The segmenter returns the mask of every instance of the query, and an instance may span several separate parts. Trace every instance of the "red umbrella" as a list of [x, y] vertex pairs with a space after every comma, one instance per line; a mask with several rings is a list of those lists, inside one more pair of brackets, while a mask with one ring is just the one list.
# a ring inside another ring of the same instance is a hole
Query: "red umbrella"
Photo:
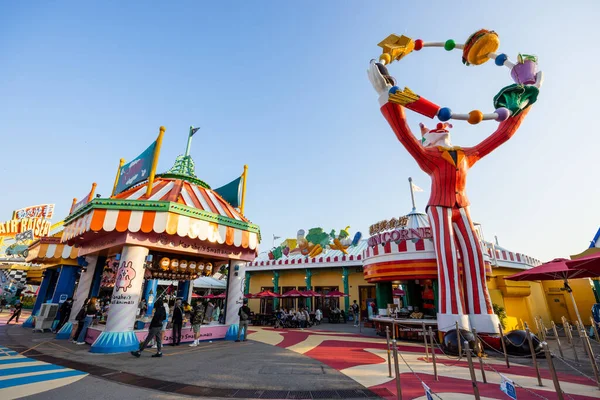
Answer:
[[403, 296], [405, 295], [405, 291], [401, 289], [394, 289], [392, 294], [394, 295], [392, 296]]
[[215, 295], [211, 294], [203, 296], [202, 297], [202, 298], [207, 299], [211, 299], [215, 298]]
[[293, 289], [282, 294], [281, 297], [295, 297], [293, 298], [302, 297], [309, 297], [304, 294], [304, 293], [299, 291], [295, 289]]
[[269, 297], [273, 298], [277, 298], [281, 297], [280, 295], [271, 291], [267, 290], [266, 290], [255, 295], [256, 298], [269, 298]]
[[248, 299], [252, 299], [257, 297], [253, 294], [249, 293], [247, 294], [246, 295], [245, 293], [244, 298]]
[[301, 293], [306, 297], [320, 297], [323, 295], [312, 290], [308, 290]]
[[[577, 317], [581, 325], [583, 326], [579, 311], [570, 287], [568, 284], [568, 279], [585, 278], [589, 278], [598, 276], [598, 274], [586, 269], [580, 268], [570, 268], [571, 263], [575, 264], [583, 259], [573, 260], [558, 258], [525, 271], [506, 277], [504, 279], [519, 281], [552, 280], [564, 280], [564, 289], [570, 294]], [[582, 267], [587, 264], [579, 263]]]
[[195, 298], [201, 298], [203, 297], [195, 293], [192, 293], [192, 296], [190, 297]]
[[586, 270], [590, 273], [592, 273], [596, 276], [600, 276], [600, 252], [589, 255], [575, 259], [567, 261], [567, 265], [572, 268], [577, 270], [582, 269]]
[[348, 295], [336, 290], [332, 291], [331, 291], [326, 294], [325, 293], [325, 297], [337, 297], [347, 297]]
[[220, 294], [215, 296], [212, 298], [219, 299], [225, 299], [226, 297], [226, 293], [222, 293]]

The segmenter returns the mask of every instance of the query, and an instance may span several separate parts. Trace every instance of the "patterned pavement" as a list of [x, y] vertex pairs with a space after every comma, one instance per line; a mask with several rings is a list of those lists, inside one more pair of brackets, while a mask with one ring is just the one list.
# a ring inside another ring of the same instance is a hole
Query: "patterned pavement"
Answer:
[[[10, 318], [12, 314], [8, 308], [5, 308], [0, 314], [0, 325], [3, 325], [7, 323], [7, 322]], [[27, 319], [31, 314], [31, 310], [22, 310], [21, 314], [19, 317], [19, 324], [21, 324], [27, 320]], [[13, 319], [10, 324], [12, 324], [10, 325], [16, 324], [16, 319]]]
[[6, 400], [15, 399], [40, 393], [74, 383], [88, 375], [87, 373], [32, 359], [11, 350], [3, 346], [0, 346], [0, 399]]
[[[253, 327], [249, 332], [249, 339], [269, 344], [296, 352], [317, 360], [341, 372], [384, 398], [396, 398], [396, 384], [394, 379], [388, 377], [387, 348], [385, 339], [367, 337], [355, 334], [310, 330], [275, 330], [271, 328]], [[459, 399], [473, 398], [473, 391], [467, 362], [447, 356], [436, 350], [439, 381], [434, 380], [432, 363], [425, 361], [424, 346], [414, 343], [401, 342], [399, 346], [399, 369], [403, 399], [425, 398], [422, 382], [426, 383], [441, 399]], [[481, 372], [477, 363], [476, 372], [481, 398], [498, 399], [505, 399], [509, 398], [500, 390], [500, 373], [521, 386], [516, 389], [518, 399], [557, 399], [551, 376], [547, 370], [541, 370], [543, 387], [538, 387], [535, 371], [532, 367], [513, 364], [509, 370], [502, 361], [494, 358], [486, 358], [485, 369], [488, 384], [482, 383]], [[600, 398], [600, 391], [594, 383], [585, 377], [565, 374], [558, 374], [562, 390], [567, 394], [566, 398], [574, 400]]]

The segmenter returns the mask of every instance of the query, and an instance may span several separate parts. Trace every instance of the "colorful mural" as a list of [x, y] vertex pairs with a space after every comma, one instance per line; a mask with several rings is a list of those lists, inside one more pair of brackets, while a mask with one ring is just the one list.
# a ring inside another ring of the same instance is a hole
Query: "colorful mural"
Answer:
[[339, 250], [347, 255], [347, 249], [351, 246], [356, 246], [362, 237], [362, 232], [357, 232], [352, 238], [349, 232], [350, 227], [348, 226], [337, 234], [334, 228], [329, 234], [320, 227], [311, 228], [306, 232], [302, 229], [298, 230], [296, 239], [290, 238], [283, 241], [280, 245], [273, 248], [268, 254], [270, 260], [276, 260], [281, 258], [290, 254], [299, 253], [309, 258], [313, 258], [322, 253], [326, 253], [329, 250]]

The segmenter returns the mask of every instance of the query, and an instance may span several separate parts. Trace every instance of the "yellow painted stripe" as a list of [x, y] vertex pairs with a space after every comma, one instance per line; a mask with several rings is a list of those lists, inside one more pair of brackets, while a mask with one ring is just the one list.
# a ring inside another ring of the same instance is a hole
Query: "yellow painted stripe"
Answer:
[[[7, 364], [0, 364], [0, 370], [21, 367], [33, 366], [40, 365], [44, 365], [48, 363], [46, 363], [39, 361], [36, 361], [32, 362], [23, 362]], [[24, 357], [20, 357], [24, 359], [26, 358]], [[19, 356], [14, 356], [17, 357]]]

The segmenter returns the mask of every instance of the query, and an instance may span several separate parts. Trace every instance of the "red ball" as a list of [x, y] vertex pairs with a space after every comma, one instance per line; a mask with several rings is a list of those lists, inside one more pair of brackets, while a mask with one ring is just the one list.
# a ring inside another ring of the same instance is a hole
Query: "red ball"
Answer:
[[422, 49], [423, 45], [423, 41], [420, 39], [418, 39], [415, 41], [414, 50], [418, 51]]

